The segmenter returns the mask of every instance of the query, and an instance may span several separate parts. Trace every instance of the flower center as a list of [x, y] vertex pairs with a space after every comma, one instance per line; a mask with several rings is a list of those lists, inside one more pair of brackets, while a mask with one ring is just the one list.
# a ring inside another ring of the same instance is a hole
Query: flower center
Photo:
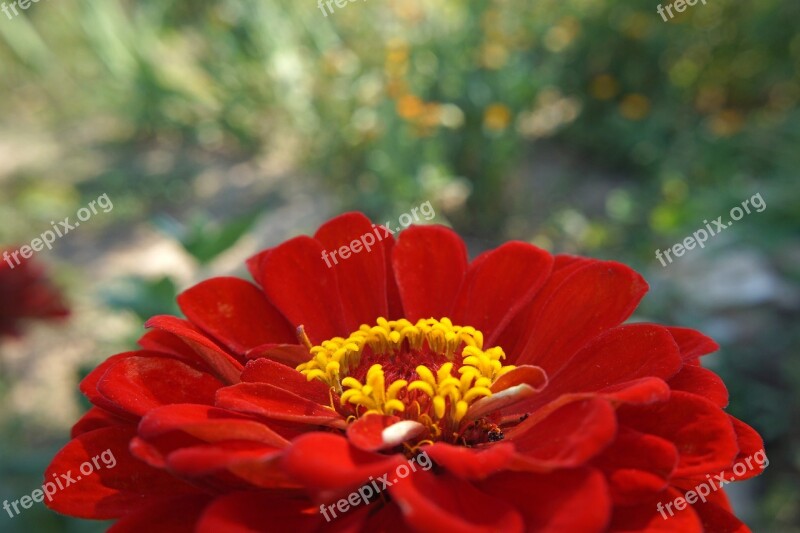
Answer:
[[403, 419], [420, 422], [428, 428], [430, 438], [456, 442], [466, 430], [460, 426], [471, 405], [480, 399], [492, 395], [490, 387], [497, 379], [516, 367], [500, 363], [506, 357], [501, 347], [483, 348], [483, 334], [474, 328], [453, 325], [450, 319], [421, 319], [414, 324], [404, 319], [393, 321], [379, 318], [375, 326], [363, 325], [347, 338], [335, 337], [309, 349], [312, 359], [296, 368], [310, 380], [318, 379], [329, 385], [339, 397], [339, 405], [333, 407], [353, 419], [369, 414], [395, 415]]

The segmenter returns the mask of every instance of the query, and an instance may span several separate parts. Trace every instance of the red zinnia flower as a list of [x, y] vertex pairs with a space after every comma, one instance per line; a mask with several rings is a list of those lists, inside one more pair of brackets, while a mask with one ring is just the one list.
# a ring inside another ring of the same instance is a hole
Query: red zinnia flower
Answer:
[[[21, 332], [21, 326], [24, 321], [35, 319], [47, 319], [63, 317], [69, 313], [60, 293], [52, 286], [39, 265], [29, 259], [18, 265], [2, 260], [0, 264], [0, 338], [7, 336], [18, 336]], [[0, 257], [9, 251], [0, 248]]]
[[[99, 468], [54, 495], [50, 508], [79, 517], [117, 520], [113, 531], [170, 530], [227, 531], [653, 531], [746, 531], [719, 490], [665, 520], [657, 508], [723, 471], [725, 479], [750, 477], [760, 470], [732, 473], [732, 465], [762, 450], [762, 440], [752, 428], [723, 412], [728, 393], [718, 376], [699, 365], [699, 357], [718, 349], [712, 340], [693, 330], [640, 323], [623, 325], [648, 288], [639, 274], [619, 263], [549, 254], [529, 244], [513, 241], [469, 261], [462, 240], [448, 228], [432, 226], [408, 228], [396, 241], [360, 214], [345, 214], [325, 224], [313, 237], [298, 237], [252, 258], [247, 265], [258, 285], [236, 278], [214, 278], [191, 288], [178, 298], [187, 320], [165, 316], [151, 318], [139, 350], [110, 357], [83, 381], [81, 389], [96, 406], [73, 427], [73, 440], [54, 458], [45, 480], [73, 471], [108, 448], [116, 457], [115, 468]], [[328, 268], [320, 256], [370, 233], [377, 243]]]

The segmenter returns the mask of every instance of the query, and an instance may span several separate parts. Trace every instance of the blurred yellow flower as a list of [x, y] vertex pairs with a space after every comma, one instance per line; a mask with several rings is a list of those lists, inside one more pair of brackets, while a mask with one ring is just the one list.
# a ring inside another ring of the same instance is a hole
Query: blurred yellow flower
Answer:
[[481, 54], [481, 63], [485, 68], [498, 70], [507, 63], [509, 54], [505, 46], [498, 43], [487, 43], [482, 47]]
[[387, 45], [387, 52], [385, 62], [385, 70], [388, 76], [393, 77], [398, 77], [403, 76], [407, 72], [409, 56], [409, 46], [407, 42], [401, 39], [392, 39]]
[[547, 49], [557, 53], [562, 51], [573, 41], [580, 31], [580, 24], [577, 19], [571, 16], [568, 16], [563, 18], [547, 32], [544, 38], [544, 43]]
[[510, 123], [511, 119], [511, 112], [509, 108], [502, 104], [492, 104], [485, 109], [483, 120], [483, 124], [486, 129], [493, 131], [502, 131], [506, 129]]
[[590, 92], [595, 99], [602, 100], [608, 100], [616, 96], [619, 90], [619, 84], [613, 76], [609, 74], [600, 74], [593, 78], [590, 85]]
[[634, 121], [641, 120], [645, 118], [649, 114], [651, 106], [649, 99], [643, 95], [637, 93], [626, 95], [620, 104], [620, 112], [624, 118]]

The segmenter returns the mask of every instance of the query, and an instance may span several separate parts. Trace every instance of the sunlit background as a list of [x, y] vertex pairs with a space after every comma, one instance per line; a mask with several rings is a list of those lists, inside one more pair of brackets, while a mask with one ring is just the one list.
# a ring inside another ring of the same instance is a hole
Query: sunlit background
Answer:
[[[14, 19], [0, 13], [0, 244], [23, 245], [104, 193], [114, 204], [36, 256], [67, 295], [74, 313], [67, 322], [31, 324], [24, 337], [0, 343], [0, 500], [17, 499], [42, 484], [42, 471], [87, 405], [76, 390], [80, 378], [108, 355], [133, 349], [144, 320], [155, 313], [177, 313], [175, 294], [209, 275], [244, 274], [243, 260], [258, 250], [300, 233], [309, 233], [330, 216], [355, 208], [383, 223], [429, 200], [436, 210], [435, 223], [448, 224], [465, 236], [473, 254], [511, 238], [528, 241], [555, 252], [577, 253], [626, 262], [644, 274], [652, 288], [635, 318], [692, 327], [712, 335], [724, 348], [705, 362], [723, 376], [731, 393], [729, 412], [754, 426], [765, 438], [770, 465], [762, 476], [729, 489], [738, 514], [757, 531], [800, 531], [800, 328], [800, 112], [800, 4], [795, 0], [707, 0], [667, 23], [655, 12], [657, 3], [622, 0], [373, 0], [351, 3], [324, 16], [313, 0], [137, 0], [40, 0]], [[758, 193], [767, 205], [664, 268], [654, 256]], [[106, 525], [62, 518], [38, 504], [15, 518], [0, 514], [1, 531], [96, 531]]]

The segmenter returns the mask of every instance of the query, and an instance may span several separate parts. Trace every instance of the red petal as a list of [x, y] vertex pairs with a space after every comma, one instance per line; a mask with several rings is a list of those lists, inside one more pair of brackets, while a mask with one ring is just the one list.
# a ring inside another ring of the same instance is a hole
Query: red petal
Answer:
[[461, 533], [518, 532], [524, 531], [524, 524], [519, 512], [504, 501], [480, 491], [468, 482], [460, 480], [447, 473], [436, 475], [422, 471], [411, 474], [389, 488], [392, 496], [398, 503], [408, 524], [417, 532], [438, 533], [444, 531], [457, 531]]
[[535, 364], [542, 367], [551, 377], [579, 349], [600, 333], [621, 323], [630, 316], [647, 290], [647, 284], [639, 274], [624, 265], [612, 262], [598, 262], [582, 266], [573, 271], [568, 266], [563, 270], [572, 272], [558, 286], [549, 290], [542, 289], [542, 297], [534, 300], [528, 324], [528, 341], [516, 360], [509, 358], [513, 364]]
[[242, 383], [237, 385], [231, 386], [219, 390], [216, 397], [217, 406], [244, 413], [256, 415], [275, 420], [295, 422], [311, 425], [325, 425], [337, 427], [344, 427], [345, 423], [342, 417], [335, 411], [318, 403], [269, 384], [261, 383]]
[[418, 435], [425, 430], [425, 426], [417, 422], [409, 420], [402, 420], [396, 416], [369, 414], [358, 419], [349, 425], [346, 432], [348, 438], [353, 445], [363, 450], [370, 451], [377, 451], [392, 448]]
[[265, 383], [284, 389], [321, 405], [330, 405], [330, 388], [322, 381], [315, 379], [309, 380], [302, 374], [295, 369], [267, 359], [257, 359], [249, 362], [242, 373], [242, 382]]
[[700, 518], [705, 532], [734, 533], [750, 533], [751, 530], [734, 515], [729, 511], [709, 501], [705, 504], [701, 503], [697, 503], [693, 505], [693, 509]]
[[210, 501], [210, 497], [192, 495], [158, 501], [135, 512], [128, 514], [108, 528], [108, 533], [139, 533], [143, 531], [150, 533], [192, 533], [199, 517]]
[[293, 441], [291, 447], [286, 450], [284, 458], [284, 466], [292, 477], [312, 489], [343, 491], [370, 482], [370, 476], [377, 479], [386, 474], [393, 475], [396, 467], [407, 462], [402, 454], [388, 455], [378, 454], [358, 449], [344, 437], [330, 433], [312, 432], [301, 436]]
[[278, 449], [252, 442], [242, 443], [237, 442], [215, 445], [208, 445], [185, 447], [177, 450], [168, 455], [166, 463], [169, 469], [189, 478], [213, 475], [236, 467], [247, 466], [256, 462], [273, 464], [271, 478], [280, 477], [280, 471], [276, 463], [281, 453]]
[[293, 344], [265, 344], [254, 348], [245, 353], [245, 358], [249, 360], [264, 358], [269, 359], [293, 368], [310, 360], [309, 350], [304, 346]]
[[73, 426], [71, 432], [71, 438], [75, 438], [80, 435], [87, 432], [106, 427], [111, 427], [130, 424], [130, 419], [117, 416], [112, 413], [98, 407], [93, 407], [83, 415]]
[[471, 325], [485, 334], [485, 345], [491, 346], [511, 320], [533, 297], [542, 286], [551, 272], [553, 260], [549, 253], [526, 243], [518, 242], [509, 242], [495, 249], [480, 255], [471, 263], [466, 274], [450, 316], [456, 324]]
[[202, 358], [188, 345], [176, 335], [162, 330], [156, 329], [147, 331], [139, 340], [138, 343], [144, 350], [166, 354], [192, 365], [204, 364]]
[[175, 317], [163, 315], [149, 319], [144, 326], [155, 328], [169, 332], [177, 336], [196, 352], [199, 357], [217, 376], [220, 380], [226, 383], [237, 383], [243, 366], [230, 355], [221, 350], [217, 345], [198, 331], [190, 323]]
[[224, 385], [210, 375], [196, 370], [181, 362], [173, 359], [156, 357], [128, 357], [117, 362], [108, 369], [97, 384], [97, 390], [104, 398], [123, 411], [137, 416], [141, 416], [159, 406], [177, 403], [188, 403], [213, 404], [215, 392]]
[[361, 324], [374, 324], [377, 317], [386, 317], [388, 313], [385, 255], [383, 248], [383, 231], [373, 227], [371, 221], [361, 213], [347, 213], [331, 220], [319, 228], [314, 236], [330, 254], [343, 248], [350, 250], [350, 256], [345, 259], [339, 255], [329, 259], [338, 279], [339, 294], [343, 307], [345, 324], [349, 331], [356, 331]]
[[612, 504], [602, 475], [594, 469], [582, 468], [555, 472], [551, 474], [535, 474], [505, 472], [492, 477], [481, 485], [483, 489], [502, 500], [511, 504], [524, 515], [526, 531], [535, 531], [539, 533], [554, 533], [571, 532], [592, 533], [605, 531], [610, 518]]
[[641, 432], [656, 435], [674, 443], [680, 454], [680, 462], [674, 474], [675, 477], [704, 476], [709, 473], [716, 473], [729, 466], [737, 455], [738, 449], [735, 432], [727, 414], [710, 402], [696, 395], [674, 390], [669, 400], [660, 404], [645, 406], [624, 405], [617, 412], [620, 423], [631, 427]]
[[388, 315], [387, 320], [395, 320], [406, 317], [403, 309], [403, 305], [393, 265], [393, 257], [396, 240], [383, 240], [384, 244], [384, 259], [387, 282]]
[[189, 320], [238, 355], [242, 355], [253, 347], [268, 343], [296, 343], [295, 331], [284, 317], [269, 302], [263, 292], [247, 281], [231, 277], [218, 277], [203, 282], [189, 289], [178, 296], [178, 305]]
[[98, 392], [97, 387], [98, 383], [109, 369], [119, 362], [127, 358], [140, 356], [141, 357], [147, 357], [147, 352], [138, 351], [140, 352], [129, 352], [115, 355], [110, 357], [101, 363], [90, 372], [81, 382], [79, 386], [81, 391], [93, 405], [100, 407], [115, 414], [116, 415], [130, 420], [135, 421], [137, 418], [110, 401]]
[[257, 277], [269, 299], [295, 327], [303, 325], [308, 336], [315, 345], [336, 336], [346, 336], [349, 331], [343, 319], [343, 312], [335, 270], [327, 267], [322, 257], [323, 247], [318, 241], [306, 236], [301, 236], [288, 241], [260, 256], [258, 263], [261, 272]]
[[467, 251], [460, 237], [451, 230], [441, 226], [412, 226], [401, 233], [393, 253], [393, 266], [407, 320], [414, 322], [419, 319], [448, 317], [467, 268]]
[[668, 491], [641, 504], [633, 506], [615, 506], [609, 532], [620, 533], [646, 532], [683, 533], [701, 533], [705, 531], [697, 514], [691, 505], [680, 511], [674, 510], [672, 516], [662, 504], [661, 511], [657, 510], [657, 505], [661, 502], [669, 502], [682, 495], [673, 489], [669, 489]]
[[601, 262], [596, 260], [583, 258], [575, 258], [571, 261], [565, 261], [565, 255], [554, 257], [553, 269], [550, 276], [531, 302], [518, 313], [501, 333], [497, 343], [503, 347], [510, 362], [515, 364], [522, 350], [528, 342], [530, 329], [534, 324], [542, 310], [542, 303], [547, 302], [558, 289], [564, 281], [576, 271], [590, 264]]
[[601, 398], [586, 398], [570, 402], [541, 417], [535, 414], [506, 433], [506, 439], [514, 444], [519, 454], [515, 464], [515, 469], [537, 471], [541, 472], [556, 468], [580, 466], [600, 452], [613, 441], [617, 428], [615, 413], [609, 402]]
[[463, 479], [483, 479], [505, 469], [515, 455], [515, 447], [510, 443], [498, 443], [485, 448], [468, 448], [439, 442], [424, 448], [424, 452], [430, 456], [437, 464], [456, 476]]
[[762, 438], [753, 428], [741, 421], [729, 415], [730, 420], [736, 432], [737, 442], [739, 448], [739, 452], [731, 468], [725, 470], [725, 479], [735, 478], [738, 481], [752, 478], [761, 474], [764, 469], [768, 466], [769, 460], [766, 455]]
[[[135, 433], [132, 428], [117, 427], [100, 429], [83, 434], [69, 442], [55, 457], [45, 473], [45, 481], [49, 483], [58, 478], [67, 486], [55, 492], [52, 502], [44, 502], [53, 510], [76, 517], [102, 519], [116, 518], [159, 499], [185, 494], [197, 493], [195, 489], [164, 472], [150, 467], [130, 455], [128, 445]], [[90, 465], [93, 458], [101, 466], [88, 475], [81, 474], [80, 468], [88, 461]], [[71, 475], [74, 484], [62, 477]]]
[[528, 385], [536, 391], [541, 391], [547, 386], [548, 378], [545, 372], [539, 367], [528, 365], [521, 365], [502, 376], [493, 383], [490, 388], [493, 393], [498, 393], [511, 387], [522, 384]]
[[703, 397], [711, 401], [719, 407], [724, 409], [728, 404], [728, 392], [721, 378], [711, 371], [699, 366], [689, 365], [685, 365], [678, 374], [669, 380], [669, 385], [671, 389], [693, 393]]
[[157, 408], [149, 412], [140, 422], [138, 430], [139, 436], [145, 439], [152, 439], [170, 432], [180, 431], [202, 441], [211, 443], [228, 440], [251, 441], [275, 447], [283, 447], [288, 445], [288, 441], [262, 423], [247, 418], [237, 413], [209, 406], [186, 404], [177, 404]]
[[312, 508], [306, 498], [293, 498], [283, 495], [266, 492], [235, 492], [217, 498], [204, 512], [196, 528], [196, 533], [253, 533], [267, 531], [290, 531], [294, 533], [317, 532], [325, 524], [317, 508]]
[[677, 449], [671, 442], [656, 436], [642, 433], [623, 427], [612, 445], [607, 448], [602, 454], [593, 460], [593, 464], [603, 470], [609, 483], [614, 501], [619, 504], [630, 505], [652, 497], [667, 488], [671, 477], [678, 463], [679, 458]]
[[549, 373], [549, 385], [530, 402], [532, 410], [567, 393], [596, 392], [619, 384], [646, 377], [670, 378], [681, 368], [681, 359], [672, 337], [665, 328], [646, 324], [631, 324], [611, 329], [593, 340], [573, 357], [555, 374]]
[[668, 327], [667, 329], [670, 331], [679, 347], [683, 359], [688, 362], [707, 354], [717, 351], [720, 347], [714, 340], [699, 332], [692, 329], [679, 327]]
[[648, 377], [634, 380], [603, 389], [601, 396], [612, 402], [612, 405], [623, 404], [635, 404], [644, 405], [666, 401], [670, 396], [671, 390], [666, 382], [659, 378]]

